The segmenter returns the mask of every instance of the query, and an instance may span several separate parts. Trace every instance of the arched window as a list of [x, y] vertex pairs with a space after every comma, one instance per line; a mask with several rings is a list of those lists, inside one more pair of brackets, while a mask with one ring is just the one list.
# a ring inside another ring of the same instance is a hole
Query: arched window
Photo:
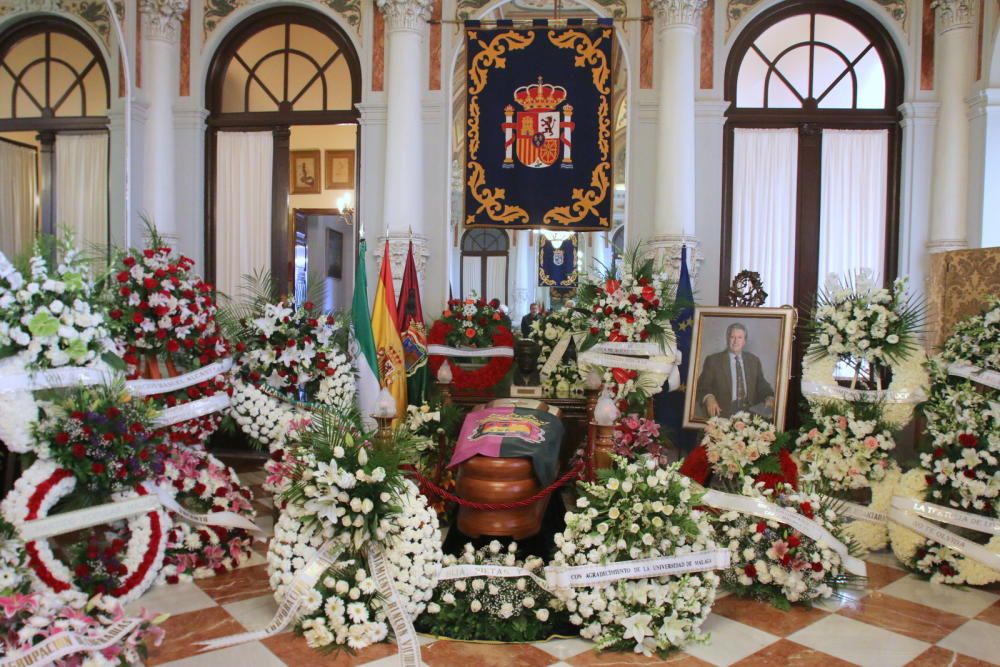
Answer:
[[725, 188], [721, 277], [722, 292], [741, 269], [759, 271], [770, 295], [767, 305], [807, 305], [829, 272], [843, 274], [867, 267], [885, 279], [893, 278], [896, 268], [900, 135], [898, 106], [902, 103], [903, 78], [899, 55], [887, 32], [874, 17], [851, 3], [814, 0], [801, 0], [780, 4], [757, 17], [736, 40], [726, 65], [725, 98], [730, 101], [725, 132]]
[[474, 291], [476, 296], [487, 300], [497, 298], [504, 303], [508, 302], [507, 283], [507, 276], [509, 265], [509, 238], [504, 230], [485, 228], [466, 231], [461, 239], [461, 293], [464, 298], [469, 298]]
[[0, 137], [5, 140], [0, 153], [0, 172], [11, 178], [12, 195], [0, 202], [0, 220], [4, 220], [0, 249], [13, 255], [28, 250], [38, 228], [50, 234], [63, 227], [72, 231], [81, 247], [108, 246], [108, 111], [110, 94], [107, 67], [99, 48], [86, 32], [70, 20], [47, 16], [19, 22], [0, 35]]
[[[310, 9], [278, 7], [254, 14], [227, 35], [212, 58], [206, 87], [208, 163], [205, 170], [210, 183], [206, 197], [206, 270], [223, 292], [235, 291], [242, 275], [267, 268], [282, 291], [292, 291], [296, 253], [314, 260], [327, 243], [315, 219], [301, 224], [317, 233], [290, 234], [289, 219], [304, 220], [299, 211], [326, 217], [341, 214], [337, 201], [353, 200], [358, 150], [356, 103], [361, 102], [361, 64], [347, 34], [331, 19]], [[350, 236], [343, 238], [344, 269], [334, 273], [349, 276], [333, 289], [349, 291], [357, 240], [350, 226]], [[318, 266], [313, 275], [320, 276], [330, 273], [330, 267]], [[300, 292], [305, 285], [293, 285]]]

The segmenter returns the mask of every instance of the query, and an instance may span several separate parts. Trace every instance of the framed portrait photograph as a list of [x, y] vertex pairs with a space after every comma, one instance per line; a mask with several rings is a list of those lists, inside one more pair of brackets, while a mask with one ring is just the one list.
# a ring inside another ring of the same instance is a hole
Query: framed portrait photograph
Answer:
[[712, 416], [729, 417], [740, 411], [754, 413], [773, 422], [777, 431], [783, 431], [790, 373], [795, 312], [793, 308], [755, 308], [699, 307], [695, 309], [692, 345], [685, 398], [684, 428], [702, 428]]
[[322, 194], [321, 169], [321, 150], [315, 150], [296, 150], [290, 151], [290, 194]]
[[355, 150], [325, 150], [325, 189], [351, 189], [355, 188], [354, 167]]

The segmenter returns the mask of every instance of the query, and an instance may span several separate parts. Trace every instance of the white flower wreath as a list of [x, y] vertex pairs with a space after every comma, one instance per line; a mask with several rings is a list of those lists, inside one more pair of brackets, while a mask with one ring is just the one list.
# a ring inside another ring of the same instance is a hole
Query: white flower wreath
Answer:
[[[388, 630], [383, 602], [379, 596], [376, 581], [363, 562], [338, 563], [328, 570], [315, 587], [303, 595], [303, 612], [294, 622], [311, 647], [315, 648], [338, 644], [357, 650], [386, 638]], [[385, 550], [388, 572], [403, 603], [404, 610], [413, 618], [422, 613], [432, 596], [442, 558], [440, 533], [436, 513], [429, 508], [425, 498], [411, 481], [405, 479], [399, 512], [380, 522], [379, 530], [386, 535]], [[318, 547], [342, 531], [343, 527], [331, 522], [307, 521], [316, 517], [298, 516], [283, 512], [275, 526], [275, 534], [269, 546], [267, 558], [270, 581], [276, 600], [281, 601], [296, 572], [312, 559]]]
[[[618, 561], [688, 554], [716, 548], [708, 516], [695, 508], [698, 501], [690, 480], [677, 472], [677, 465], [665, 469], [659, 467], [656, 459], [646, 458], [634, 464], [615, 456], [616, 466], [604, 481], [592, 484], [580, 483], [577, 488], [583, 493], [577, 504], [578, 511], [566, 513], [566, 529], [554, 537], [557, 550], [552, 562], [556, 567], [613, 563]], [[716, 573], [709, 571], [675, 576], [627, 580], [587, 587], [560, 589], [557, 593], [565, 602], [572, 623], [581, 627], [580, 636], [596, 641], [598, 648], [630, 649], [648, 655], [708, 639], [699, 629], [709, 614], [720, 579]]]
[[[980, 586], [1000, 581], [1000, 572], [923, 536], [912, 530], [889, 519], [889, 535], [893, 552], [903, 564], [925, 574], [931, 575], [931, 582]], [[926, 470], [914, 469], [902, 476], [894, 492], [895, 496], [923, 501], [927, 493]], [[995, 535], [983, 546], [994, 553], [1000, 554], [1000, 535]]]
[[[851, 539], [861, 547], [869, 551], [878, 551], [886, 548], [889, 543], [889, 527], [887, 522], [883, 521], [859, 519], [852, 519], [843, 529], [843, 534]], [[866, 508], [870, 513], [886, 514], [889, 510], [894, 492], [902, 476], [902, 471], [896, 466], [892, 466], [881, 480], [870, 482], [871, 500]], [[849, 513], [845, 512], [845, 518], [850, 517]]]
[[295, 422], [306, 419], [306, 415], [295, 409], [292, 404], [262, 391], [252, 384], [234, 378], [233, 383], [234, 390], [231, 399], [230, 414], [245, 435], [268, 449], [272, 453], [283, 446], [291, 433]]
[[[107, 593], [108, 597], [117, 599], [123, 604], [135, 599], [153, 584], [163, 563], [168, 532], [172, 524], [168, 515], [162, 508], [158, 507], [146, 513], [135, 516], [128, 521], [129, 538], [122, 561], [126, 571], [118, 588]], [[46, 517], [53, 506], [75, 489], [77, 480], [69, 470], [60, 467], [51, 461], [40, 459], [25, 471], [0, 505], [4, 519], [20, 530], [29, 521]], [[27, 561], [34, 581], [42, 588], [60, 594], [78, 590], [76, 576], [63, 562], [58, 559], [45, 538], [25, 542]], [[114, 502], [146, 494], [145, 489], [114, 494]]]

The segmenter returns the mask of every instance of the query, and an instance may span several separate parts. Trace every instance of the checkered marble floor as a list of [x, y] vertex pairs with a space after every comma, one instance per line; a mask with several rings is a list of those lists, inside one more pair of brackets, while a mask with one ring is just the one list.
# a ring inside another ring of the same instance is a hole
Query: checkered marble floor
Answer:
[[[875, 667], [976, 667], [1000, 663], [1000, 586], [984, 589], [960, 589], [928, 583], [904, 572], [891, 553], [875, 553], [868, 558], [869, 589], [850, 592], [812, 609], [796, 608], [786, 613], [760, 603], [727, 596], [718, 600], [703, 629], [712, 634], [710, 643], [673, 654], [663, 661], [629, 653], [599, 653], [589, 641], [570, 639], [519, 645], [490, 645], [421, 638], [423, 662], [430, 667], [546, 667], [665, 664], [687, 667], [738, 665], [742, 667], [861, 665]], [[238, 571], [193, 583], [153, 588], [131, 606], [173, 614], [165, 623], [166, 640], [149, 654], [148, 667], [218, 667], [232, 665], [243, 667], [314, 667], [397, 666], [393, 644], [375, 645], [352, 656], [344, 652], [327, 656], [307, 647], [305, 641], [289, 632], [261, 641], [200, 654], [197, 641], [263, 628], [277, 608], [269, 590], [262, 542], [255, 557]], [[259, 487], [263, 473], [249, 472], [240, 476], [254, 490], [261, 525], [270, 529], [272, 505]]]

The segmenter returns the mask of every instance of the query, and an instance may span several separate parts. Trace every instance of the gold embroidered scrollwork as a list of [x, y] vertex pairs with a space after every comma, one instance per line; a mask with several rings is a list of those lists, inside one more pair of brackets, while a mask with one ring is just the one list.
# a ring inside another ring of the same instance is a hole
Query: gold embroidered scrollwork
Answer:
[[530, 220], [527, 211], [520, 207], [507, 204], [503, 201], [506, 195], [505, 188], [490, 188], [486, 187], [485, 169], [478, 163], [470, 160], [468, 167], [471, 173], [467, 182], [468, 188], [474, 198], [480, 205], [475, 212], [466, 215], [466, 225], [474, 222], [477, 214], [486, 213], [491, 220], [505, 224], [518, 223], [526, 223]]

